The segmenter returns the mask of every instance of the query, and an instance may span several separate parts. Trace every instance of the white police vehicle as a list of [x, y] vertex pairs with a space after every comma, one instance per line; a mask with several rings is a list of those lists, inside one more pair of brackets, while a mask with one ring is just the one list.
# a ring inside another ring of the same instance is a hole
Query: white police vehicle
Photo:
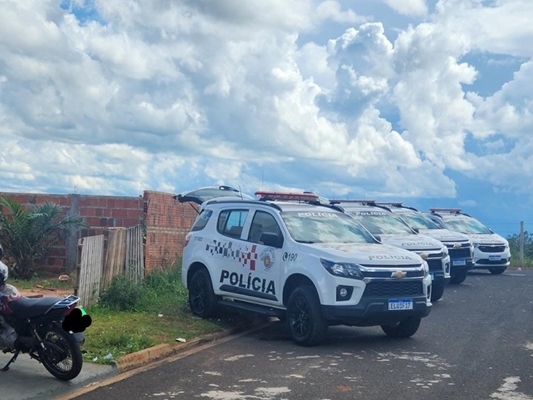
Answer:
[[[182, 280], [189, 293], [189, 304], [193, 313], [203, 318], [215, 316], [222, 305], [284, 319], [294, 341], [301, 345], [317, 345], [324, 339], [329, 325], [374, 326], [380, 325], [385, 333], [392, 337], [409, 337], [415, 334], [423, 317], [431, 312], [431, 280], [427, 263], [417, 254], [379, 243], [363, 228], [336, 206], [320, 204], [318, 195], [268, 192], [257, 192], [258, 201], [233, 198], [215, 198], [202, 203], [198, 216], [186, 237], [182, 261]], [[180, 196], [179, 201], [195, 201], [190, 197]]]
[[402, 203], [394, 202], [386, 203], [380, 202], [379, 204], [387, 206], [395, 213], [401, 216], [411, 228], [420, 233], [434, 238], [440, 241], [448, 248], [449, 254], [451, 260], [450, 283], [457, 284], [463, 283], [466, 278], [468, 271], [473, 268], [473, 256], [474, 248], [472, 243], [468, 236], [459, 232], [446, 229], [441, 227], [429, 217], [415, 208], [402, 205]]
[[403, 248], [418, 254], [427, 261], [433, 281], [431, 293], [431, 301], [436, 302], [442, 297], [445, 287], [450, 282], [450, 259], [447, 247], [440, 241], [426, 235], [419, 234], [410, 227], [402, 218], [395, 214], [387, 207], [378, 204], [373, 200], [329, 200], [333, 204], [338, 204], [351, 216], [367, 229], [376, 238], [383, 243]]
[[465, 213], [462, 213], [460, 208], [432, 208], [429, 215], [436, 223], [445, 228], [467, 234], [473, 243], [474, 249], [473, 261], [474, 263], [474, 269], [481, 269], [488, 270], [493, 274], [502, 274], [510, 264], [511, 255], [508, 241], [501, 236], [495, 233], [477, 219]]

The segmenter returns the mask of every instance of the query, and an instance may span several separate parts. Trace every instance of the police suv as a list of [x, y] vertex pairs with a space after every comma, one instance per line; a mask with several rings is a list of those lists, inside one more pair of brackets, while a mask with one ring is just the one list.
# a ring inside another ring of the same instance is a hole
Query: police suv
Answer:
[[432, 279], [431, 301], [436, 302], [442, 297], [444, 290], [450, 279], [450, 259], [447, 248], [438, 240], [426, 235], [419, 234], [410, 227], [402, 218], [395, 214], [387, 207], [378, 204], [373, 200], [331, 200], [331, 204], [339, 204], [348, 214], [354, 218], [381, 242], [408, 250], [418, 254], [427, 261]]
[[[275, 317], [285, 320], [292, 338], [299, 345], [317, 345], [324, 339], [329, 325], [374, 326], [380, 325], [385, 334], [392, 337], [409, 337], [415, 334], [423, 317], [431, 312], [431, 280], [427, 263], [417, 254], [380, 243], [337, 206], [320, 204], [318, 195], [299, 193], [256, 192], [258, 199], [250, 200], [239, 198], [215, 198], [204, 202], [190, 231], [186, 236], [182, 261], [182, 280], [189, 293], [189, 304], [193, 313], [201, 317], [213, 317], [223, 305]], [[177, 196], [179, 201], [192, 201], [191, 195], [185, 198]]]
[[474, 217], [462, 212], [457, 208], [432, 208], [429, 215], [436, 223], [445, 228], [463, 233], [469, 236], [474, 245], [474, 256], [473, 254], [474, 269], [483, 269], [488, 270], [493, 274], [502, 274], [510, 264], [511, 255], [508, 241], [501, 236], [495, 233]]
[[467, 276], [468, 271], [473, 268], [473, 254], [474, 250], [472, 242], [467, 235], [441, 227], [429, 217], [415, 208], [402, 205], [402, 203], [395, 202], [389, 203], [384, 203], [380, 202], [379, 204], [388, 206], [393, 212], [399, 215], [416, 231], [425, 235], [430, 236], [442, 242], [448, 248], [449, 254], [451, 260], [450, 283], [457, 284], [463, 283]]

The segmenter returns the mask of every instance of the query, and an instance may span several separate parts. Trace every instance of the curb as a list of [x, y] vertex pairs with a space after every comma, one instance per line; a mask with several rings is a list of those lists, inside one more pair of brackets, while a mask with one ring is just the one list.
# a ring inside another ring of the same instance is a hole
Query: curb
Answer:
[[128, 354], [111, 363], [116, 369], [119, 374], [144, 366], [164, 358], [175, 355], [182, 352], [204, 344], [212, 342], [231, 335], [247, 331], [251, 332], [268, 325], [270, 321], [269, 319], [265, 324], [265, 320], [255, 319], [248, 326], [231, 328], [201, 337], [192, 339], [184, 343], [171, 344], [167, 343], [161, 344], [133, 353]]

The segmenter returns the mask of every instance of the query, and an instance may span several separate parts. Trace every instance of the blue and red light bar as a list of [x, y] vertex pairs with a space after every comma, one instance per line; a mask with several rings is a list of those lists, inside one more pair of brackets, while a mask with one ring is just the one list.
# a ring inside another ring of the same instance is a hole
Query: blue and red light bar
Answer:
[[265, 200], [274, 200], [297, 201], [319, 201], [319, 196], [314, 194], [308, 193], [303, 193], [281, 192], [258, 191], [254, 194], [259, 198]]

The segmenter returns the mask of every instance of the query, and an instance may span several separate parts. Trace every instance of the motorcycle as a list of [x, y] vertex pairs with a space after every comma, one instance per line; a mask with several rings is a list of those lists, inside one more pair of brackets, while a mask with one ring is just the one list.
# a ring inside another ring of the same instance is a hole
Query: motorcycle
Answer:
[[[83, 364], [83, 359], [80, 346], [84, 343], [85, 339], [83, 332], [91, 323], [91, 317], [78, 305], [80, 300], [79, 296], [69, 295], [64, 298], [54, 297], [30, 298], [21, 295], [14, 286], [6, 283], [8, 272], [7, 266], [0, 260], [0, 349], [4, 353], [10, 353], [14, 355], [1, 370], [6, 372], [15, 361], [20, 353], [27, 354], [32, 358], [43, 364], [46, 370], [55, 377], [64, 381], [72, 380], [80, 374]], [[0, 245], [0, 259], [3, 252]]]

